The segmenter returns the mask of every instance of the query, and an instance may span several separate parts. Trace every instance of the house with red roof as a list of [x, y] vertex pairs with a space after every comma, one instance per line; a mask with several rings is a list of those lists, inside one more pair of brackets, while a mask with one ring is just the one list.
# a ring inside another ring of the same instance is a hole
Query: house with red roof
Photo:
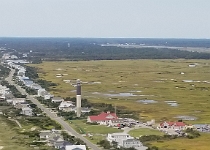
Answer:
[[110, 113], [109, 111], [107, 112], [102, 112], [101, 114], [94, 116], [88, 116], [87, 121], [87, 122], [92, 123], [96, 122], [97, 123], [101, 125], [108, 125], [110, 120], [114, 120], [118, 119], [117, 115], [114, 113]]
[[178, 130], [182, 130], [186, 129], [187, 125], [183, 122], [163, 122], [162, 124], [161, 122], [159, 128], [162, 129], [171, 129]]

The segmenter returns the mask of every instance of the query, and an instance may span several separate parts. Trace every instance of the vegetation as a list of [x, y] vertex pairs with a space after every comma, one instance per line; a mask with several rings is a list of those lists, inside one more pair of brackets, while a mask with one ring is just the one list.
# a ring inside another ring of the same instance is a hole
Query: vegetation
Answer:
[[3, 80], [1, 83], [1, 85], [5, 86], [10, 89], [10, 90], [15, 97], [20, 98], [26, 98], [26, 95], [22, 95], [16, 88], [14, 85], [10, 85], [7, 81]]
[[137, 137], [149, 135], [158, 135], [159, 136], [164, 135], [164, 133], [154, 129], [145, 128], [141, 128], [139, 129], [135, 129], [130, 131], [129, 134], [134, 137]]
[[[118, 112], [118, 108], [122, 108], [123, 111], [128, 109], [127, 117], [132, 114], [136, 115], [136, 117], [145, 120], [155, 119], [157, 122], [165, 120], [175, 120], [174, 117], [179, 116], [186, 115], [198, 117], [198, 120], [194, 121], [196, 123], [202, 123], [200, 122], [210, 123], [209, 117], [210, 109], [208, 108], [209, 100], [208, 90], [209, 91], [208, 83], [202, 82], [209, 80], [209, 60], [178, 60], [134, 60], [112, 61], [103, 61], [69, 62], [65, 61], [61, 62], [45, 62], [41, 64], [32, 66], [39, 68], [39, 77], [44, 80], [48, 80], [59, 85], [51, 87], [49, 91], [55, 96], [70, 97], [75, 97], [75, 88], [69, 84], [66, 83], [62, 80], [70, 80], [73, 85], [76, 77], [87, 83], [83, 83], [82, 88], [83, 98], [88, 98], [88, 100], [91, 104], [96, 103], [112, 104], [112, 112], [115, 105]], [[120, 93], [131, 93], [137, 96], [110, 96], [105, 94], [118, 94]], [[155, 100], [157, 103], [147, 104], [139, 103], [137, 100]], [[178, 106], [173, 108], [164, 101], [173, 100], [177, 102]], [[199, 64], [195, 67], [191, 69], [188, 65], [192, 63]], [[199, 82], [190, 82], [192, 83], [183, 82], [183, 80], [188, 80], [201, 81]], [[58, 78], [54, 75], [59, 74], [69, 74]], [[103, 110], [104, 106], [97, 104], [103, 106], [98, 110]], [[185, 74], [181, 74], [182, 71]], [[59, 68], [62, 70], [57, 70]]]
[[0, 64], [0, 73], [1, 77], [7, 77], [9, 75], [10, 71], [10, 69]]

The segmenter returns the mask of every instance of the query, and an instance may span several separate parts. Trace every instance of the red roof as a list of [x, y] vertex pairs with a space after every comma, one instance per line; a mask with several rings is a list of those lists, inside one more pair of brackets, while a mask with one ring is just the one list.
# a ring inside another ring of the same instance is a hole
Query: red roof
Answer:
[[89, 116], [90, 120], [93, 121], [104, 121], [108, 120], [117, 119], [118, 118], [116, 114], [114, 113], [106, 112], [108, 113], [103, 112], [102, 113], [96, 116]]
[[160, 124], [160, 126], [164, 126], [164, 123], [166, 123], [170, 126], [187, 126], [182, 122], [164, 122]]

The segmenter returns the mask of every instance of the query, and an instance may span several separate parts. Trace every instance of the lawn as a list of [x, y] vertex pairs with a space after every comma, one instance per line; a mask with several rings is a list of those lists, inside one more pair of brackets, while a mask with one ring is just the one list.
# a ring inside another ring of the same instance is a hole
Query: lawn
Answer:
[[[191, 60], [178, 59], [174, 60], [130, 60], [96, 61], [58, 61], [60, 62], [47, 61], [40, 64], [30, 64], [30, 65], [38, 68], [40, 78], [46, 80], [51, 81], [59, 85], [50, 88], [50, 92], [56, 96], [69, 97], [76, 97], [75, 88], [70, 84], [75, 82], [76, 79], [81, 79], [82, 83], [82, 97], [87, 99], [92, 102], [102, 102], [114, 104], [117, 106], [126, 106], [127, 109], [135, 111], [139, 113], [139, 118], [143, 121], [147, 121], [154, 118], [157, 123], [165, 120], [176, 121], [174, 117], [183, 115], [197, 117], [198, 119], [194, 121], [184, 121], [187, 123], [210, 123], [210, 102], [209, 98], [210, 82], [209, 76], [210, 72], [210, 60]], [[178, 149], [188, 149], [192, 147], [192, 150], [200, 149], [204, 150], [210, 147], [209, 142], [209, 135], [202, 135], [200, 138], [191, 140], [185, 139], [178, 139], [160, 143], [155, 142], [153, 144], [163, 148]], [[104, 128], [78, 123], [80, 128], [85, 132], [94, 133], [105, 134], [115, 129]], [[145, 104], [137, 102], [137, 100], [154, 100], [157, 102], [152, 104], [149, 103]], [[169, 105], [164, 101], [176, 101], [179, 106], [173, 107]], [[192, 63], [197, 63], [196, 67], [188, 67]], [[195, 82], [183, 82], [183, 80], [192, 80]], [[134, 96], [125, 96], [125, 93], [130, 93]], [[62, 77], [56, 77], [56, 74], [62, 74]], [[124, 96], [116, 96], [120, 93], [124, 93]], [[73, 122], [73, 127], [79, 131], [78, 127], [75, 127]], [[64, 83], [67, 79], [70, 83]], [[113, 95], [108, 95], [106, 94], [115, 94]]]
[[14, 150], [12, 149], [19, 150], [31, 150], [34, 148], [30, 148], [29, 145], [26, 145], [27, 141], [30, 141], [30, 139], [24, 138], [24, 135], [17, 134], [17, 132], [15, 131], [19, 130], [19, 128], [17, 124], [15, 122], [5, 121], [5, 119], [0, 116], [0, 147], [3, 146], [3, 149], [1, 150]]
[[184, 138], [180, 138], [172, 140], [161, 142], [153, 142], [152, 145], [154, 145], [160, 148], [160, 150], [209, 150], [210, 148], [210, 142], [209, 144], [210, 138], [210, 134], [202, 134], [199, 138], [191, 139]]
[[92, 135], [92, 137], [88, 137], [86, 136], [87, 139], [96, 144], [100, 141], [105, 139], [108, 133], [111, 133], [122, 132], [122, 130], [114, 128], [101, 125], [92, 125], [86, 124], [86, 120], [72, 120], [71, 119], [70, 124], [78, 133], [84, 134], [88, 134]]
[[164, 133], [154, 129], [145, 128], [141, 128], [139, 129], [135, 129], [130, 131], [129, 134], [134, 137], [139, 137], [143, 135], [164, 135]]
[[116, 128], [109, 127], [101, 125], [92, 125], [86, 124], [86, 120], [71, 120], [71, 121], [70, 125], [76, 130], [77, 130], [78, 133], [84, 134], [88, 134], [88, 133], [92, 134], [105, 135], [109, 133], [120, 132], [121, 132], [123, 131]]

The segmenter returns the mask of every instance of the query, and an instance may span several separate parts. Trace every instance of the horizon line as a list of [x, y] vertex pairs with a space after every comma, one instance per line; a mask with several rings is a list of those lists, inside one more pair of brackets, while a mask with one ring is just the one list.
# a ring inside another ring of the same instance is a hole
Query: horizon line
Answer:
[[74, 37], [58, 36], [0, 36], [0, 38], [70, 38], [74, 39], [78, 38], [83, 39], [199, 39], [206, 40], [210, 40], [210, 38], [192, 38], [184, 37], [186, 38], [180, 37], [181, 38], [165, 37], [166, 38], [162, 37]]

